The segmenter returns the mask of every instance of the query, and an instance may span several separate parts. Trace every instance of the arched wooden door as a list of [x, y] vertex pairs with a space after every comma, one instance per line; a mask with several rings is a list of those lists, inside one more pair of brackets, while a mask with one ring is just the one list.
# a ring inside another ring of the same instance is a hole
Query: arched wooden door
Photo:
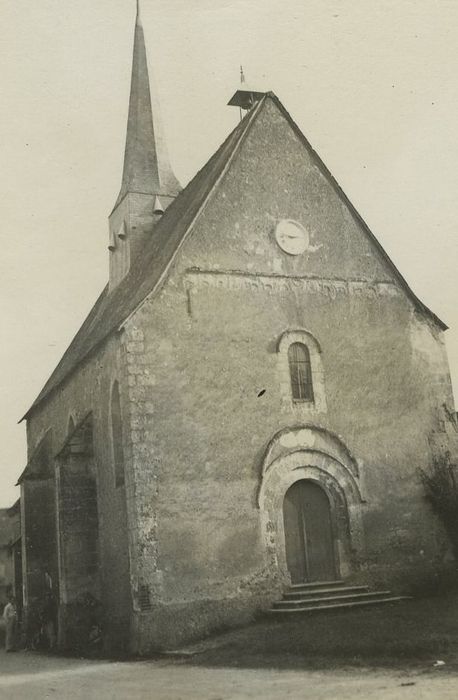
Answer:
[[312, 481], [306, 480], [301, 480], [294, 483], [285, 494], [283, 508], [286, 554], [287, 565], [291, 576], [292, 583], [300, 583], [306, 581], [328, 581], [336, 579], [336, 568], [330, 504], [327, 494], [319, 485]]

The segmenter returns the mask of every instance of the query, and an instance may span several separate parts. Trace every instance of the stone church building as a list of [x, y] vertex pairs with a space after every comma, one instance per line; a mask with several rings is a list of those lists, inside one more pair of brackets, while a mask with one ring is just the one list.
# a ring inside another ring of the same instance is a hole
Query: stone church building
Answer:
[[447, 558], [447, 539], [425, 499], [419, 473], [437, 455], [451, 449], [453, 401], [444, 337], [445, 325], [417, 298], [274, 93], [253, 93], [244, 84], [230, 102], [246, 110], [244, 118], [190, 183], [182, 190], [169, 163], [156, 100], [150, 89], [143, 29], [137, 15], [126, 146], [121, 190], [109, 218], [109, 282], [26, 416], [29, 461], [21, 477], [25, 612], [31, 627], [46, 595], [54, 601], [60, 647], [71, 647], [92, 614], [101, 616], [106, 648], [142, 653], [175, 645], [227, 624], [238, 624], [272, 605], [292, 583], [347, 581], [409, 592], [413, 583], [440, 572]]

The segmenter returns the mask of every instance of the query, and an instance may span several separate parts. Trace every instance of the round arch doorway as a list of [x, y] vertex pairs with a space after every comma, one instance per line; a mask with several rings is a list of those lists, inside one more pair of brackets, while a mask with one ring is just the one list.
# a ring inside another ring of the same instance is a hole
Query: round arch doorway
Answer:
[[294, 483], [286, 492], [283, 503], [283, 508], [286, 560], [292, 583], [337, 580], [337, 575], [331, 507], [329, 499], [324, 489], [312, 480], [302, 479]]

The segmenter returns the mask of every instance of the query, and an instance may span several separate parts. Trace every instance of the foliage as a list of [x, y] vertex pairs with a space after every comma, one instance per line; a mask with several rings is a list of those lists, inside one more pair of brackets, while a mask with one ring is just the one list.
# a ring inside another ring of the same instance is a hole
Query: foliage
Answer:
[[426, 491], [426, 497], [435, 513], [441, 520], [450, 539], [455, 557], [458, 561], [458, 482], [456, 465], [452, 464], [450, 454], [448, 452], [443, 455], [435, 458], [429, 470], [421, 470], [421, 479]]

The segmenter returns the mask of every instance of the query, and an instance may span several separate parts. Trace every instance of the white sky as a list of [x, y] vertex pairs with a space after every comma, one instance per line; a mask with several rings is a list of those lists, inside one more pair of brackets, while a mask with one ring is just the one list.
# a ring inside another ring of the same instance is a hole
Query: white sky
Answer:
[[[451, 328], [446, 335], [452, 374], [458, 388], [457, 236], [458, 232], [458, 1], [442, 0], [143, 0], [142, 12], [150, 64], [158, 84], [164, 123], [172, 162], [183, 185], [200, 168], [237, 122], [238, 112], [225, 106], [237, 85], [240, 62], [251, 85], [276, 92], [415, 291]], [[135, 0], [0, 0], [0, 117], [2, 220], [0, 271], [0, 297], [3, 332], [0, 348], [0, 506], [10, 505], [18, 494], [12, 486], [26, 462], [25, 427], [16, 422], [30, 406], [107, 280], [107, 216], [114, 203], [120, 183], [128, 102]]]

